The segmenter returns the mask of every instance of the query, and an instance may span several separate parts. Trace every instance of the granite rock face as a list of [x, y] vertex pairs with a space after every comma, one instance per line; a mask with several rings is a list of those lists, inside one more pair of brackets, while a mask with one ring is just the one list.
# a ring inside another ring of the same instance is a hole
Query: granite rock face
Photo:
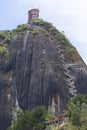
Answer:
[[52, 99], [55, 100], [55, 103], [58, 104], [58, 95], [60, 95], [60, 104], [61, 109], [64, 108], [67, 101], [67, 90], [64, 85], [64, 73], [63, 66], [61, 62], [61, 59], [57, 50], [53, 42], [50, 37], [46, 37], [42, 32], [38, 32], [37, 36], [34, 39], [34, 36], [28, 31], [26, 31], [24, 35], [20, 37], [19, 36], [14, 40], [13, 40], [11, 45], [10, 48], [10, 58], [13, 74], [13, 80], [15, 80], [15, 82], [17, 90], [19, 105], [23, 110], [32, 109], [36, 106], [39, 105], [44, 105], [48, 106], [52, 104]]
[[0, 130], [6, 130], [9, 125], [11, 124], [12, 116], [13, 107], [15, 106], [15, 100], [14, 95], [15, 97], [12, 87], [11, 73], [11, 69], [10, 66], [6, 61], [8, 60], [3, 56], [1, 57], [0, 58]]
[[[63, 111], [66, 107], [66, 103], [74, 96], [78, 93], [86, 94], [87, 92], [87, 75], [86, 66], [82, 59], [79, 55], [76, 49], [70, 43], [67, 38], [50, 24], [46, 22], [39, 22], [35, 21], [33, 25], [19, 25], [17, 29], [7, 33], [6, 34], [7, 37], [9, 33], [11, 38], [12, 38], [10, 44], [8, 39], [6, 43], [6, 38], [2, 34], [1, 32], [0, 37], [0, 69], [0, 130], [7, 130], [7, 128], [11, 123], [11, 121], [14, 117], [14, 108], [20, 107], [24, 111], [29, 110], [27, 109], [32, 110], [35, 106], [40, 105], [45, 105], [47, 108], [49, 113], [58, 114], [58, 112]], [[7, 43], [9, 43], [9, 44], [7, 48]], [[3, 49], [3, 54], [2, 52]]]

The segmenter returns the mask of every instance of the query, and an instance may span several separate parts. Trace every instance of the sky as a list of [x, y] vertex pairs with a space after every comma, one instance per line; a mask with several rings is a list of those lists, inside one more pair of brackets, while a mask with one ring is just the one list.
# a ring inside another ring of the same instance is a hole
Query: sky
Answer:
[[70, 41], [76, 48], [87, 65], [87, 37], [86, 39], [87, 33], [87, 0], [0, 0], [0, 30], [11, 30], [17, 27], [17, 25], [21, 24], [25, 24], [27, 23], [28, 15], [28, 10], [32, 9], [33, 8], [39, 8], [40, 12], [40, 18], [52, 23], [59, 31], [64, 31], [64, 33], [66, 36]]

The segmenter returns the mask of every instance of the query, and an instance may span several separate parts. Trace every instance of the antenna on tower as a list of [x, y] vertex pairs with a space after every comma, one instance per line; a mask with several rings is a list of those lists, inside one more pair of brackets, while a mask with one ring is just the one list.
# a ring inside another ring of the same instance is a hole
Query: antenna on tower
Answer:
[[31, 7], [32, 10], [33, 6], [32, 3], [30, 7]]
[[38, 10], [39, 8], [39, 3], [37, 6]]

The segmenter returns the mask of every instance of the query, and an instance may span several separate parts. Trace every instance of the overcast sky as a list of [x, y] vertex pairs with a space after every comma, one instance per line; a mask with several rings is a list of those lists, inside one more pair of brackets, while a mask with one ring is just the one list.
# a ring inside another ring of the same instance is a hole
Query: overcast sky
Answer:
[[15, 27], [19, 24], [23, 24], [27, 23], [27, 11], [32, 8], [39, 8], [40, 12], [40, 18], [41, 18], [52, 23], [53, 23], [54, 26], [61, 31], [64, 31], [66, 36], [68, 37], [71, 42], [77, 49], [84, 60], [87, 65], [87, 62], [87, 25], [87, 0], [0, 0], [0, 30], [7, 30], [17, 28]]

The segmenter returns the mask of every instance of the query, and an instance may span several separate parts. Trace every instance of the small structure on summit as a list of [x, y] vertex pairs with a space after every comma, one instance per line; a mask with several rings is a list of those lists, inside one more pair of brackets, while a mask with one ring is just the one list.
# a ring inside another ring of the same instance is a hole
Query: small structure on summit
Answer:
[[32, 20], [40, 18], [39, 17], [39, 9], [32, 9], [28, 11], [28, 23], [31, 23]]

